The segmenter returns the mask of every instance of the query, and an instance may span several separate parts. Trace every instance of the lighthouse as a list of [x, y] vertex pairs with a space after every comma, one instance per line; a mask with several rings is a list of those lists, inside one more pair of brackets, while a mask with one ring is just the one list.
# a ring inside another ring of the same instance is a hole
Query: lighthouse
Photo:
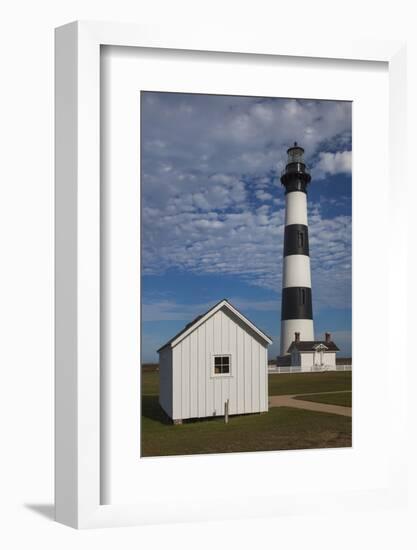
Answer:
[[311, 272], [309, 250], [307, 206], [307, 190], [311, 177], [304, 161], [304, 149], [295, 142], [287, 151], [287, 164], [281, 176], [281, 182], [285, 189], [285, 222], [283, 264], [280, 356], [288, 355], [288, 350], [293, 341], [314, 341], [311, 282]]

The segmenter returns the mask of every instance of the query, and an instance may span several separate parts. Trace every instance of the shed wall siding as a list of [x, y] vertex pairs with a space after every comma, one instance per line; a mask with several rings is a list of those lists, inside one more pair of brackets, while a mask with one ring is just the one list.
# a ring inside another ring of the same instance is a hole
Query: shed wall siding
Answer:
[[[182, 419], [215, 416], [222, 416], [224, 412], [224, 403], [229, 398], [229, 414], [238, 414], [268, 411], [267, 346], [259, 341], [250, 330], [222, 310], [219, 310], [173, 348], [173, 385], [172, 389], [173, 401], [173, 419]], [[213, 375], [213, 355], [226, 354], [231, 356], [231, 375], [222, 377]]]
[[160, 389], [159, 394], [159, 401], [161, 406], [167, 414], [171, 417], [173, 412], [172, 406], [173, 396], [173, 386], [172, 382], [173, 378], [172, 365], [172, 349], [168, 347], [162, 350], [159, 354], [159, 385]]
[[181, 366], [182, 356], [182, 347], [177, 346], [172, 349], [172, 356], [173, 366], [172, 370], [173, 376], [173, 380], [172, 399], [173, 403], [172, 418], [175, 419], [182, 419], [182, 370]]

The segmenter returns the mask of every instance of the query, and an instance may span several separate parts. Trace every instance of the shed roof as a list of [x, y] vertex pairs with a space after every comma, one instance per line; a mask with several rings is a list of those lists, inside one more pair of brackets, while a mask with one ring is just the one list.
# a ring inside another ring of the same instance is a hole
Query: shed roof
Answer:
[[234, 307], [226, 298], [217, 303], [205, 313], [198, 316], [186, 325], [183, 329], [157, 350], [158, 353], [164, 348], [168, 346], [174, 347], [176, 345], [195, 329], [202, 324], [211, 316], [219, 310], [224, 307], [226, 308], [234, 314], [245, 324], [255, 332], [268, 344], [272, 344], [272, 339], [267, 334], [262, 331]]
[[290, 345], [288, 349], [288, 354], [295, 349], [299, 351], [315, 351], [315, 348], [320, 345], [324, 346], [326, 349], [326, 351], [340, 351], [336, 344], [332, 341], [327, 342], [325, 341], [298, 341], [300, 342], [293, 341]]

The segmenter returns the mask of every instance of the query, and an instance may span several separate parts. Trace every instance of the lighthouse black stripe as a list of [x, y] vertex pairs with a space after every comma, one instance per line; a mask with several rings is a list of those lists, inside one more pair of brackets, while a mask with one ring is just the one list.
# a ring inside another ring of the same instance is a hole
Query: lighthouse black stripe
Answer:
[[292, 224], [285, 227], [284, 240], [284, 256], [296, 254], [306, 255], [309, 256], [308, 226], [301, 224]]
[[312, 299], [311, 288], [307, 287], [287, 287], [282, 290], [281, 320], [298, 319], [312, 319]]
[[294, 179], [295, 178], [287, 179], [283, 177], [280, 179], [285, 187], [285, 194], [292, 192], [298, 191], [307, 194], [307, 188], [308, 182], [298, 178]]

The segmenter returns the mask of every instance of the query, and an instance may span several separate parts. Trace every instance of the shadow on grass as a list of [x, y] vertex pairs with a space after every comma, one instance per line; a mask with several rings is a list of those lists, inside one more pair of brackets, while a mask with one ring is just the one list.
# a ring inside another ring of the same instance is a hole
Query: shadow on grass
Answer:
[[[142, 416], [158, 423], [166, 425], [172, 425], [173, 423], [169, 416], [164, 412], [159, 403], [159, 399], [157, 395], [142, 395]], [[185, 419], [182, 424], [192, 424], [199, 423], [201, 424], [209, 422], [224, 422], [224, 416], [220, 415], [206, 416], [208, 417]], [[249, 413], [251, 414], [230, 415], [230, 420], [237, 418], [243, 418], [247, 417], [249, 418], [259, 416], [259, 413]]]
[[161, 407], [159, 403], [158, 395], [142, 395], [142, 415], [150, 420], [155, 421], [161, 424], [172, 424], [171, 420], [166, 414]]

